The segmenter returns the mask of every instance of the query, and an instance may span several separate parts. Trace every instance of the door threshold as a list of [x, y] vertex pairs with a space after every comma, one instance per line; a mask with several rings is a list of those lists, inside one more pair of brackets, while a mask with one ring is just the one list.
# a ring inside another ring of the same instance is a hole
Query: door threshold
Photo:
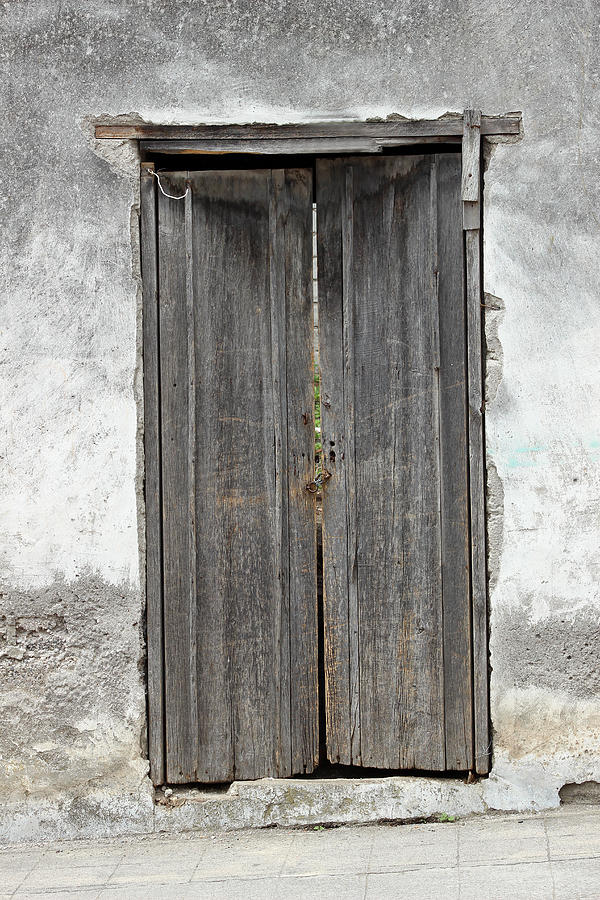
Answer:
[[160, 831], [205, 830], [235, 830], [248, 828], [332, 826], [384, 822], [413, 822], [432, 819], [446, 820], [488, 811], [489, 778], [468, 784], [464, 773], [457, 775], [447, 773], [425, 774], [382, 774], [379, 770], [377, 775], [350, 777], [338, 773], [338, 777], [318, 777], [282, 779], [266, 778], [255, 781], [235, 781], [229, 784], [211, 785], [187, 785], [161, 788], [155, 790], [155, 828]]

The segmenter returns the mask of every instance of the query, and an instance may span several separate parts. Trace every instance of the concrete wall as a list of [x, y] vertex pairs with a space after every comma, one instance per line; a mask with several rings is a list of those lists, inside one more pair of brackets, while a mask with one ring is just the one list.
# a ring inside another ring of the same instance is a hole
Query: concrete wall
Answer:
[[600, 599], [600, 391], [598, 295], [599, 28], [596, 2], [469, 0], [454, 3], [407, 0], [297, 2], [234, 0], [93, 0], [9, 0], [2, 4], [2, 240], [2, 439], [0, 540], [2, 595], [0, 626], [0, 828], [11, 837], [150, 828], [154, 813], [143, 748], [145, 721], [144, 673], [143, 510], [140, 493], [141, 427], [140, 293], [137, 230], [138, 174], [135, 144], [93, 141], [94, 119], [134, 114], [149, 122], [282, 122], [381, 116], [434, 117], [472, 105], [489, 114], [523, 111], [524, 139], [490, 146], [485, 181], [485, 281], [489, 346], [487, 432], [490, 498], [492, 715], [494, 728], [494, 772], [485, 789], [489, 806], [552, 805], [565, 781], [600, 780]]

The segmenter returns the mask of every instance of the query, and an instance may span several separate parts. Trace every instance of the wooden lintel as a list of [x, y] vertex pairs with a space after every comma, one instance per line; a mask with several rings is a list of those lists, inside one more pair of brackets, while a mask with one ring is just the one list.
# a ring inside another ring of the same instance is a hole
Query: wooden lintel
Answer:
[[[97, 139], [127, 139], [172, 141], [207, 140], [211, 141], [270, 140], [290, 139], [295, 141], [311, 139], [326, 140], [337, 138], [376, 139], [398, 139], [441, 140], [463, 137], [463, 116], [432, 120], [397, 120], [382, 122], [329, 122], [302, 124], [195, 125], [117, 124], [96, 125], [95, 134]], [[515, 135], [520, 133], [520, 115], [481, 118], [481, 135]]]
[[421, 138], [400, 136], [396, 138], [301, 138], [228, 140], [224, 139], [204, 139], [183, 141], [173, 140], [144, 140], [140, 142], [141, 149], [150, 153], [195, 155], [254, 154], [264, 155], [284, 154], [369, 154], [380, 153], [385, 148], [389, 148], [426, 143], [460, 143], [461, 137], [457, 136]]
[[342, 153], [363, 154], [380, 153], [382, 149], [381, 143], [371, 138], [293, 139], [289, 138], [277, 139], [246, 139], [234, 140], [217, 138], [213, 139], [202, 138], [198, 140], [144, 140], [140, 142], [141, 149], [152, 153], [171, 154], [221, 155], [226, 154], [257, 154], [261, 155], [286, 154], [317, 154]]

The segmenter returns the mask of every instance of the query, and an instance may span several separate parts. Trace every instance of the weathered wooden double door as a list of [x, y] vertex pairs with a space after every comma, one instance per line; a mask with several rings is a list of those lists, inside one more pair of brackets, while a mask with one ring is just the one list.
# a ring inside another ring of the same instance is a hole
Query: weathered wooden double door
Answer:
[[[150, 672], [150, 711], [160, 708], [165, 730], [155, 739], [154, 762], [169, 783], [215, 782], [312, 772], [319, 760], [319, 702], [325, 706], [327, 758], [332, 762], [395, 770], [483, 770], [475, 763], [471, 617], [464, 260], [460, 186], [460, 153], [319, 160], [306, 168], [161, 173], [165, 195], [150, 178], [143, 191], [153, 198], [156, 232], [147, 224], [144, 240], [155, 252], [156, 270], [144, 280], [153, 305], [145, 330], [152, 329], [157, 377], [156, 400], [147, 393], [147, 415], [156, 424], [158, 495], [148, 498], [150, 565], [160, 572], [162, 604], [161, 671]], [[317, 205], [323, 467], [331, 474], [323, 490], [324, 696], [319, 697], [317, 570], [315, 494], [306, 489], [315, 476], [313, 365], [312, 199]]]

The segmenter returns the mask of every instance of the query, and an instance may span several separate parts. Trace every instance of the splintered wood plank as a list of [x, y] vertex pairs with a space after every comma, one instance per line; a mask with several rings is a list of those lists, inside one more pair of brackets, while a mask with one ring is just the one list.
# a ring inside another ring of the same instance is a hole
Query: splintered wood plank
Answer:
[[[159, 294], [159, 332], [161, 392], [161, 439], [163, 466], [162, 521], [163, 543], [163, 577], [165, 652], [166, 772], [167, 781], [195, 780], [197, 765], [197, 696], [195, 671], [190, 665], [195, 637], [193, 630], [194, 607], [191, 599], [195, 574], [191, 557], [189, 507], [192, 490], [188, 452], [190, 404], [188, 328], [187, 323], [189, 304], [188, 292], [190, 287], [188, 258], [189, 236], [186, 232], [186, 218], [189, 230], [189, 208], [186, 216], [186, 202], [167, 199], [161, 192], [158, 196]], [[182, 176], [176, 180], [161, 177], [164, 189], [170, 193], [178, 193], [185, 183]]]
[[290, 698], [291, 742], [291, 771], [295, 773], [310, 772], [318, 763], [318, 633], [316, 535], [316, 510], [315, 495], [308, 492], [306, 486], [313, 478], [315, 460], [314, 423], [312, 255], [312, 171], [299, 169], [285, 171], [285, 180], [277, 196], [279, 215], [283, 225], [283, 252], [285, 264], [285, 280], [287, 363], [287, 465], [284, 471], [284, 482], [288, 495], [288, 532], [289, 572]]
[[[142, 141], [142, 149], [149, 152], [172, 154], [245, 154], [274, 155], [293, 154], [366, 153], [379, 153], [387, 139], [342, 137], [336, 138], [269, 138], [231, 139], [218, 137], [184, 141], [172, 140]], [[460, 141], [460, 135], [456, 135], [453, 140]], [[411, 143], [416, 138], [408, 138]]]
[[158, 347], [158, 287], [156, 229], [156, 202], [155, 179], [152, 174], [153, 164], [143, 164], [141, 171], [141, 252], [143, 287], [144, 414], [145, 488], [146, 522], [146, 584], [148, 659], [148, 731], [150, 774], [154, 784], [159, 785], [165, 782], [164, 737], [162, 579], [162, 562], [160, 445], [159, 372]]
[[341, 160], [318, 159], [316, 164], [318, 284], [319, 298], [319, 352], [321, 383], [321, 416], [323, 463], [332, 476], [324, 487], [323, 562], [324, 652], [327, 756], [333, 763], [352, 764], [352, 740], [350, 694], [350, 641], [348, 607], [349, 587], [348, 577], [349, 567], [347, 528], [347, 459], [354, 449], [347, 446], [344, 395], [344, 334], [342, 280], [342, 212], [346, 187], [344, 166]]
[[478, 110], [465, 110], [464, 117], [462, 198], [463, 202], [463, 223], [465, 230], [465, 265], [466, 275], [469, 460], [471, 531], [471, 580], [472, 602], [474, 731], [475, 772], [485, 774], [489, 771], [491, 756], [489, 725], [489, 692], [488, 669], [485, 494], [485, 453], [483, 407], [483, 379], [481, 257], [480, 206], [481, 172], [480, 166], [482, 118]]
[[355, 387], [356, 383], [354, 317], [355, 298], [354, 289], [354, 191], [352, 166], [345, 166], [344, 171], [344, 185], [342, 199], [342, 307], [343, 329], [343, 372], [345, 443], [350, 450], [345, 456], [346, 470], [346, 505], [348, 605], [349, 652], [350, 742], [352, 761], [357, 765], [361, 764], [360, 687], [360, 615], [358, 585], [358, 549], [356, 491]]
[[467, 286], [468, 351], [469, 405], [469, 453], [470, 467], [472, 604], [473, 612], [473, 649], [475, 756], [475, 768], [478, 774], [486, 774], [489, 770], [491, 754], [490, 749], [489, 725], [487, 618], [484, 448], [482, 412], [483, 402], [481, 363], [481, 298], [480, 249], [479, 231], [469, 229], [465, 234]]
[[275, 610], [274, 622], [275, 644], [281, 649], [274, 660], [274, 672], [277, 689], [274, 695], [274, 720], [279, 723], [277, 744], [275, 749], [277, 770], [289, 774], [291, 751], [290, 722], [290, 654], [289, 631], [290, 624], [289, 587], [290, 575], [288, 545], [288, 497], [286, 464], [287, 456], [287, 345], [285, 337], [285, 267], [283, 221], [279, 204], [284, 182], [284, 170], [275, 170], [270, 174], [268, 219], [269, 231], [269, 260], [270, 324], [271, 328], [270, 349], [273, 402], [272, 417], [275, 484], [274, 488], [273, 521], [274, 538], [273, 551], [274, 576], [273, 593], [278, 599], [279, 611]]
[[467, 425], [466, 351], [461, 194], [460, 184], [461, 168], [460, 154], [445, 154], [438, 157], [436, 202], [437, 213], [438, 288], [440, 328], [440, 399], [441, 434], [442, 539], [445, 737], [447, 769], [464, 771], [473, 767], [471, 631], [469, 567], [470, 563]]
[[[308, 647], [317, 645], [314, 508], [302, 493], [313, 463], [311, 422], [302, 418], [311, 384], [307, 377], [299, 397], [300, 371], [310, 374], [311, 358], [310, 339], [300, 337], [311, 333], [310, 265], [303, 275], [289, 263], [289, 247], [304, 257], [310, 253], [311, 176], [264, 171], [191, 173], [194, 318], [181, 300], [174, 315], [181, 333], [171, 332], [185, 347], [193, 325], [195, 378], [189, 353], [171, 380], [163, 379], [163, 401], [168, 421], [186, 420], [168, 438], [178, 444], [165, 459], [165, 506], [175, 508], [177, 533], [165, 537], [165, 601], [167, 640], [167, 747], [171, 781], [213, 782], [283, 775], [312, 769], [318, 743], [316, 675]], [[190, 547], [177, 549], [195, 516], [185, 505], [192, 489], [194, 498], [196, 531], [196, 567]], [[178, 551], [187, 565], [188, 585], [170, 579], [172, 551]], [[167, 361], [182, 356], [178, 344], [160, 343]], [[303, 622], [307, 633], [293, 645], [290, 632], [293, 621]], [[182, 649], [180, 664], [170, 661], [170, 641]], [[190, 567], [195, 568], [195, 603], [189, 593]], [[289, 576], [294, 536], [293, 565], [308, 578]], [[175, 188], [183, 186], [178, 176], [160, 176]], [[294, 728], [300, 748], [293, 745], [292, 727], [294, 702]], [[298, 369], [298, 379], [288, 381], [287, 372]], [[196, 646], [188, 635], [192, 621]], [[181, 268], [186, 248], [179, 246]], [[195, 699], [188, 687], [195, 682]], [[186, 413], [194, 406], [193, 421]], [[289, 464], [299, 456], [303, 464]]]

